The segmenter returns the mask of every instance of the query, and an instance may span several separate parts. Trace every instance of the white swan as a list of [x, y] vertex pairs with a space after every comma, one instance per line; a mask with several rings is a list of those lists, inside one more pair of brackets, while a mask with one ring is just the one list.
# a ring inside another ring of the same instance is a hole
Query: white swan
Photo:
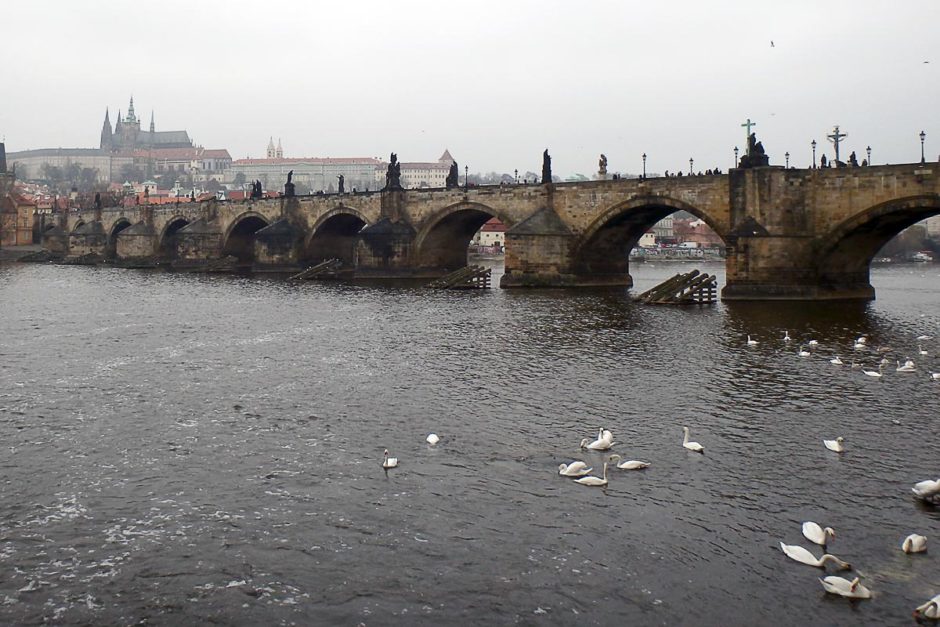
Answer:
[[856, 338], [855, 343], [865, 345], [867, 342], [867, 337], [863, 335]]
[[843, 365], [844, 362], [843, 362], [839, 356], [835, 356], [835, 357], [829, 360], [831, 364], [838, 365]]
[[583, 438], [580, 443], [580, 448], [586, 448], [590, 450], [597, 450], [601, 451], [608, 450], [612, 447], [613, 443], [612, 441], [605, 438], [600, 438], [591, 442], [588, 438]]
[[580, 477], [585, 475], [592, 471], [594, 468], [589, 468], [585, 462], [581, 461], [574, 461], [567, 465], [563, 463], [559, 465], [559, 475], [574, 477]]
[[925, 356], [929, 354], [928, 353], [919, 343], [918, 347], [918, 351], [919, 355]]
[[804, 346], [800, 346], [800, 350], [798, 352], [798, 356], [803, 357], [807, 357], [811, 356], [811, 352], [807, 350], [806, 350]]
[[914, 553], [925, 552], [927, 549], [927, 539], [925, 536], [917, 534], [911, 534], [906, 537], [902, 543], [902, 550], [906, 553]]
[[683, 441], [683, 446], [689, 450], [696, 452], [703, 453], [705, 448], [699, 443], [694, 441], [689, 441], [689, 434], [690, 432], [688, 427], [683, 427], [684, 436]]
[[940, 380], [940, 372], [931, 372], [930, 375], [932, 380]]
[[759, 343], [755, 340], [751, 339], [751, 335], [747, 335], [747, 345], [750, 346], [755, 346]]
[[798, 545], [787, 545], [780, 541], [781, 550], [790, 558], [801, 563], [815, 567], [824, 568], [827, 563], [832, 562], [836, 564], [840, 569], [845, 570], [851, 569], [851, 565], [833, 555], [827, 553], [816, 559], [810, 551]]
[[598, 434], [598, 440], [608, 440], [612, 443], [614, 438], [612, 432], [608, 430], [601, 427]]
[[385, 449], [384, 454], [383, 465], [382, 463], [384, 469], [394, 468], [398, 466], [398, 459], [393, 457], [389, 457], [389, 453], [387, 449]]
[[439, 436], [438, 436], [434, 433], [432, 433], [427, 436], [426, 440], [428, 444], [432, 445], [432, 446], [437, 444], [440, 440]]
[[[650, 466], [650, 463], [634, 460], [629, 460], [618, 464], [616, 464], [617, 468], [624, 470], [637, 470], [644, 469]], [[608, 461], [612, 463], [618, 462], [622, 459], [620, 455], [614, 454], [609, 457]]]
[[585, 476], [575, 480], [575, 482], [585, 485], [595, 487], [600, 487], [608, 485], [607, 474], [608, 465], [605, 461], [603, 472], [603, 479], [592, 475]]
[[921, 617], [933, 619], [940, 619], [940, 594], [933, 597], [925, 603], [915, 609], [913, 614], [916, 619]]
[[866, 587], [860, 583], [860, 577], [856, 577], [851, 582], [844, 578], [836, 576], [828, 576], [819, 580], [826, 592], [850, 598], [865, 599], [871, 598], [871, 591]]
[[834, 440], [823, 440], [825, 447], [830, 450], [839, 453], [844, 452], [844, 439], [841, 435]]
[[816, 522], [808, 521], [803, 523], [802, 528], [802, 532], [805, 538], [816, 544], [826, 546], [828, 538], [837, 536], [831, 527], [822, 528]]
[[876, 378], [881, 378], [883, 375], [882, 371], [884, 366], [880, 364], [878, 370], [867, 370], [862, 367], [862, 371], [865, 375]]
[[903, 365], [897, 360], [896, 372], [915, 372], [916, 368], [913, 360], [907, 359]]
[[927, 500], [940, 495], [940, 479], [935, 480], [926, 480], [916, 483], [912, 489], [912, 490], [916, 496], [922, 499]]
[[921, 335], [916, 338], [919, 341], [925, 341], [933, 339], [932, 336], [925, 335]]
[[784, 335], [783, 341], [787, 342], [791, 341], [791, 337], [789, 335], [788, 331], [789, 330], [785, 331], [785, 337]]
[[812, 339], [808, 341], [808, 345], [812, 347], [814, 347], [818, 345], [818, 341], [814, 339]]

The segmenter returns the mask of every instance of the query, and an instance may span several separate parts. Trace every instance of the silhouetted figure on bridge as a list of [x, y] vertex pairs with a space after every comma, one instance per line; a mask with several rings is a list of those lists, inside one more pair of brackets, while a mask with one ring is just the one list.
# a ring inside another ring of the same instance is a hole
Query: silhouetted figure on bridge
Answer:
[[849, 157], [849, 165], [853, 167], [858, 167], [859, 165], [857, 161], [856, 152], [852, 151]]
[[391, 153], [390, 158], [390, 162], [387, 169], [386, 178], [386, 184], [384, 190], [392, 191], [393, 190], [403, 190], [400, 180], [401, 174], [401, 168], [395, 153]]
[[256, 180], [252, 185], [252, 190], [250, 196], [253, 199], [261, 199], [263, 196], [263, 189], [260, 180]]
[[293, 170], [289, 170], [287, 178], [284, 189], [284, 195], [287, 197], [291, 197], [295, 196], [295, 185], [292, 181]]
[[445, 183], [446, 189], [453, 189], [459, 187], [459, 170], [458, 165], [456, 161], [451, 163], [451, 165]]
[[767, 156], [761, 142], [757, 141], [755, 133], [751, 133], [748, 137], [748, 145], [746, 153], [741, 159], [739, 165], [740, 168], [749, 168], [769, 166], [769, 156]]
[[828, 166], [827, 159], [825, 155], [820, 156], [820, 168], [827, 168]]
[[102, 203], [100, 191], [95, 193], [94, 202], [94, 207], [97, 211], [98, 210], [102, 209]]
[[344, 183], [345, 179], [344, 175], [339, 175], [337, 176], [338, 180], [338, 193], [340, 194], [344, 194], [345, 192]]
[[541, 179], [541, 184], [548, 184], [552, 182], [551, 163], [551, 158], [549, 154], [547, 148], [543, 153], [543, 159]]

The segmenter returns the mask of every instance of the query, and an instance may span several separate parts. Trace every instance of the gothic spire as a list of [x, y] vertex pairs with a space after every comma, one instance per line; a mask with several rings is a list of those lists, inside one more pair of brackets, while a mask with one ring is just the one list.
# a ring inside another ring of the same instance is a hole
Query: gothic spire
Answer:
[[152, 135], [155, 132], [154, 115], [154, 113], [152, 109], [151, 116], [150, 126], [149, 130]]
[[129, 123], [133, 123], [137, 122], [135, 114], [134, 107], [133, 96], [131, 96], [130, 99], [129, 107], [126, 121]]
[[100, 149], [110, 148], [112, 141], [112, 129], [109, 117], [109, 111], [106, 107], [106, 115], [103, 124], [100, 140]]
[[120, 109], [119, 108], [117, 115], [114, 130], [115, 134], [117, 134], [122, 127], [123, 123]]

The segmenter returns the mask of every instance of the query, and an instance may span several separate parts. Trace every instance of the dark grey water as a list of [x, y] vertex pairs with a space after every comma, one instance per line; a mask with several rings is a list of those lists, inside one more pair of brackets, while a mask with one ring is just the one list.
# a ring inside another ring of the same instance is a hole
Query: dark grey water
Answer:
[[[940, 338], [921, 343], [929, 356], [918, 355], [917, 335], [940, 337], [940, 267], [929, 265], [877, 268], [872, 278], [880, 298], [871, 304], [728, 304], [702, 309], [636, 306], [622, 292], [500, 291], [466, 293], [73, 267], [3, 265], [0, 276], [0, 624], [330, 624], [409, 625], [475, 624], [908, 625], [913, 608], [940, 591], [940, 511], [913, 502], [911, 484], [940, 475], [937, 444], [940, 386], [926, 372], [940, 369]], [[876, 598], [858, 603], [825, 596], [817, 580], [823, 571], [788, 560], [777, 543], [809, 545], [799, 533], [805, 519], [836, 528], [830, 551], [855, 565]], [[621, 456], [653, 462], [644, 472], [612, 471], [607, 489], [583, 487], [557, 475], [558, 463], [585, 458], [599, 471], [604, 456], [577, 450], [602, 424], [614, 431]], [[919, 371], [874, 379], [827, 361], [832, 355], [874, 366], [884, 345], [891, 359], [913, 356]], [[687, 267], [672, 264], [636, 264], [636, 293]], [[933, 552], [908, 557], [898, 546], [911, 531], [929, 536]], [[704, 457], [681, 447], [683, 424], [706, 449]], [[844, 435], [846, 453], [829, 453], [821, 440]], [[401, 466], [385, 474], [380, 464], [386, 446]], [[797, 357], [798, 342], [818, 339], [813, 357]], [[852, 351], [852, 341], [866, 333], [872, 350]], [[433, 449], [424, 442], [429, 431], [443, 438]]]

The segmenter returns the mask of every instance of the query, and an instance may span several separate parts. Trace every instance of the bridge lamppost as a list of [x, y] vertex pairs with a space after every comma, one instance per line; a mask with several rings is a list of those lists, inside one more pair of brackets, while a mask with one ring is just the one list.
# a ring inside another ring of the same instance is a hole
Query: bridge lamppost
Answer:
[[785, 166], [788, 170], [789, 166], [789, 159], [790, 155], [788, 151], [786, 152], [785, 153]]
[[733, 150], [734, 154], [734, 166], [732, 166], [736, 168], [738, 167], [738, 163], [739, 149], [736, 145]]
[[469, 166], [465, 165], [465, 189], [468, 189], [469, 185], [468, 184], [468, 167]]
[[921, 164], [925, 164], [924, 150], [925, 132], [922, 130], [919, 136], [920, 137], [921, 147]]
[[643, 170], [643, 175], [642, 177], [645, 181], [646, 177], [646, 164], [647, 156], [645, 152], [642, 154]]
[[815, 139], [811, 141], [811, 143], [813, 155], [813, 160], [812, 158], [813, 164], [813, 169], [816, 169], [816, 149], [817, 143]]
[[514, 172], [514, 180], [515, 184], [518, 184], [518, 169], [515, 169]]
[[690, 176], [693, 175], [693, 169], [694, 159], [692, 158], [691, 157], [689, 161], [690, 165], [690, 169], [689, 174]]
[[868, 166], [871, 166], [871, 150], [870, 146], [867, 146], [866, 149]]

